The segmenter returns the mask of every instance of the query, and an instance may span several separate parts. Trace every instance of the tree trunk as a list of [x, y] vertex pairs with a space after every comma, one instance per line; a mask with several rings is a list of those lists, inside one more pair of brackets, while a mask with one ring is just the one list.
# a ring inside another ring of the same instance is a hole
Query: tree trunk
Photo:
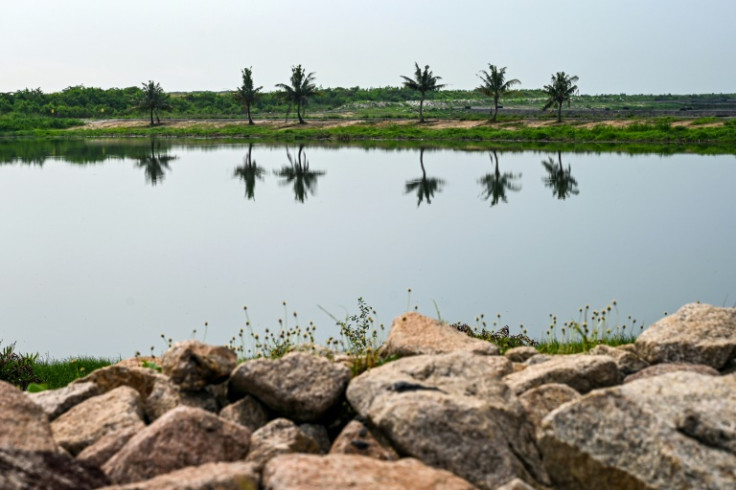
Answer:
[[301, 101], [297, 101], [297, 112], [298, 116], [299, 124], [305, 124], [305, 122], [302, 117], [301, 114]]
[[562, 105], [561, 101], [558, 105], [558, 109], [557, 120], [558, 123], [561, 123], [561, 117]]
[[249, 125], [254, 125], [251, 115], [250, 103], [247, 103], [246, 106], [246, 110], [249, 123]]
[[153, 108], [151, 108], [150, 111], [150, 125], [152, 126], [154, 125]]
[[424, 93], [422, 93], [422, 97], [421, 97], [419, 110], [420, 116], [420, 123], [422, 123], [424, 122], [423, 111]]
[[496, 122], [498, 110], [498, 97], [494, 97], [494, 111], [492, 121], [495, 122]]

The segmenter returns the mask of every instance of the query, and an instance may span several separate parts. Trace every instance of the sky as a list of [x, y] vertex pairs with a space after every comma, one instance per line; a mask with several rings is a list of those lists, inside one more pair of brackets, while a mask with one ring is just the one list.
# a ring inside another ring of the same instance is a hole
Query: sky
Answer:
[[643, 94], [736, 93], [736, 65], [734, 61], [736, 5], [735, 0], [520, 0], [502, 2], [494, 0], [366, 0], [211, 0], [207, 2], [184, 0], [3, 0], [0, 9], [0, 92], [11, 92], [28, 87], [50, 92], [76, 85], [105, 88], [137, 86], [150, 79], [159, 82], [166, 91], [232, 90], [240, 84], [240, 69], [251, 66], [255, 83], [270, 92], [276, 83], [288, 82], [291, 67], [300, 64], [315, 75], [317, 84], [326, 87], [377, 87], [401, 85], [400, 75], [413, 75], [415, 62], [426, 65], [452, 89], [474, 89], [478, 84], [477, 74], [489, 64], [507, 67], [507, 78], [518, 78], [525, 89], [541, 88], [557, 70], [578, 76], [581, 94]]

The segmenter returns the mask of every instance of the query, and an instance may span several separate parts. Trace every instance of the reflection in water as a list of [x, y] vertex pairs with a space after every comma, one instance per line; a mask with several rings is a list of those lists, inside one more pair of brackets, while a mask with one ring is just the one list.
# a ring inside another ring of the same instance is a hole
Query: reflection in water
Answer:
[[165, 175], [165, 171], [169, 169], [168, 162], [178, 157], [161, 153], [161, 147], [160, 143], [152, 139], [150, 143], [150, 154], [148, 153], [138, 156], [136, 166], [144, 169], [147, 182], [151, 182], [151, 185], [155, 185], [162, 181]]
[[418, 200], [417, 205], [418, 206], [426, 199], [427, 203], [431, 205], [431, 198], [434, 196], [435, 192], [441, 192], [441, 187], [445, 184], [444, 180], [427, 176], [423, 161], [424, 148], [420, 148], [420, 163], [422, 171], [422, 177], [411, 181], [407, 181], [405, 185], [406, 193], [416, 192]]
[[248, 151], [244, 159], [242, 166], [235, 168], [234, 173], [234, 177], [238, 177], [244, 181], [246, 189], [245, 194], [248, 199], [255, 200], [254, 195], [255, 184], [257, 180], [263, 180], [263, 174], [265, 173], [265, 169], [257, 166], [256, 162], [252, 158], [252, 152], [253, 144], [249, 144]]
[[482, 195], [484, 200], [491, 199], [491, 206], [497, 205], [499, 201], [507, 202], [506, 191], [518, 192], [522, 187], [514, 183], [514, 180], [521, 178], [522, 174], [515, 174], [508, 172], [501, 174], [499, 170], [499, 165], [497, 153], [494, 149], [491, 154], [491, 160], [495, 162], [495, 170], [493, 174], [486, 174], [477, 181], [483, 188], [483, 193]]
[[571, 174], [571, 169], [569, 163], [567, 169], [564, 169], [561, 160], [561, 152], [558, 151], [558, 167], [552, 156], [545, 161], [541, 161], [548, 175], [542, 179], [546, 186], [552, 188], [553, 195], [559, 199], [565, 199], [569, 196], [579, 194], [578, 186], [576, 179]]
[[315, 171], [309, 170], [309, 163], [304, 152], [304, 145], [300, 145], [296, 160], [292, 157], [287, 148], [287, 155], [290, 165], [282, 167], [280, 170], [274, 171], [274, 174], [284, 179], [280, 184], [284, 185], [292, 184], [296, 200], [303, 203], [310, 193], [314, 196], [317, 179], [326, 173], [323, 171]]

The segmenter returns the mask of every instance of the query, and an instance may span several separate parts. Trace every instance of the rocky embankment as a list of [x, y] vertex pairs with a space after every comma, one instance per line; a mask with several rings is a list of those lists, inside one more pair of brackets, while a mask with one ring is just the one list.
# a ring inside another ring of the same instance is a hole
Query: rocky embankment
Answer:
[[547, 356], [527, 347], [512, 349], [501, 357], [493, 346], [412, 312], [396, 319], [382, 350], [402, 357], [352, 378], [346, 363], [298, 351], [277, 360], [252, 360], [237, 365], [234, 352], [192, 341], [177, 344], [161, 358], [162, 373], [138, 365], [135, 359], [96, 371], [64, 388], [30, 395], [0, 381], [0, 489], [272, 489], [379, 488], [506, 489], [715, 489], [736, 488], [736, 309], [690, 304], [650, 326], [633, 345], [615, 348], [600, 345], [585, 355]]

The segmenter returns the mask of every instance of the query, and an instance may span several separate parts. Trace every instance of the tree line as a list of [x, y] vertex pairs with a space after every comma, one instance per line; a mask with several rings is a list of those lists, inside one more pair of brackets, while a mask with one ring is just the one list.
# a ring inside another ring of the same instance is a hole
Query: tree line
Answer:
[[[263, 93], [263, 87], [254, 84], [252, 67], [241, 70], [241, 85], [232, 92], [196, 92], [181, 94], [167, 94], [158, 83], [150, 80], [139, 87], [104, 89], [80, 86], [68, 87], [61, 92], [47, 94], [39, 89], [25, 89], [10, 93], [0, 93], [0, 114], [7, 113], [64, 117], [123, 117], [146, 111], [152, 125], [160, 122], [160, 112], [166, 110], [176, 114], [236, 116], [245, 113], [250, 125], [254, 123], [251, 113], [255, 110], [266, 112], [286, 111], [286, 118], [295, 107], [298, 122], [304, 125], [304, 110], [308, 103], [319, 109], [333, 109], [352, 102], [363, 101], [402, 102], [419, 99], [419, 122], [424, 122], [424, 103], [426, 99], [442, 100], [444, 84], [438, 83], [441, 77], [434, 75], [427, 64], [422, 70], [417, 62], [413, 76], [400, 75], [403, 86], [365, 89], [359, 87], [347, 88], [324, 88], [316, 86], [314, 72], [308, 73], [301, 65], [293, 66], [289, 82], [276, 84], [277, 91]], [[489, 97], [492, 101], [489, 120], [496, 121], [501, 99], [513, 93], [513, 87], [522, 83], [516, 79], [506, 79], [506, 68], [488, 64], [489, 70], [478, 73], [481, 83], [474, 91], [444, 91], [449, 101], [473, 93]], [[564, 103], [570, 104], [571, 97], [577, 94], [577, 78], [558, 71], [539, 93], [547, 99], [542, 109], [556, 108], [559, 122]]]

